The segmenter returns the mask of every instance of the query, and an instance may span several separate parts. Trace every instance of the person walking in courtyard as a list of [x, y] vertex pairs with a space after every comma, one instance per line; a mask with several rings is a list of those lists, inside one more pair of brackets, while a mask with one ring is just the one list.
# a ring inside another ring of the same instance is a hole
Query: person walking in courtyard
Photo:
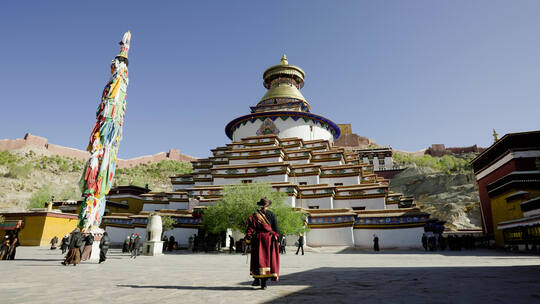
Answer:
[[176, 249], [176, 243], [175, 238], [172, 234], [169, 238], [168, 247], [168, 251], [172, 251]]
[[10, 242], [10, 238], [9, 235], [5, 235], [4, 239], [0, 247], [0, 260], [7, 260], [9, 255]]
[[131, 258], [135, 258], [134, 259], [139, 255], [139, 250], [141, 238], [140, 238], [139, 234], [135, 234], [134, 237], [134, 239], [132, 241], [131, 254]]
[[373, 247], [375, 252], [376, 252], [380, 251], [379, 244], [379, 239], [377, 235], [375, 233], [373, 236]]
[[286, 250], [287, 242], [285, 235], [282, 235], [281, 242], [280, 241], [281, 246], [282, 254], [286, 254]]
[[68, 250], [69, 244], [69, 234], [65, 233], [67, 234], [62, 238], [61, 242], [61, 246], [62, 254], [66, 254], [64, 253]]
[[50, 243], [51, 245], [50, 249], [53, 250], [57, 249], [58, 239], [58, 238], [59, 237], [55, 236], [51, 239]]
[[80, 263], [80, 248], [83, 244], [83, 239], [79, 228], [77, 228], [72, 232], [69, 246], [69, 250], [64, 261], [62, 264], [68, 266], [66, 265], [72, 264], [75, 266]]
[[14, 260], [15, 258], [16, 253], [16, 249], [19, 245], [18, 230], [17, 231], [11, 234], [10, 241], [10, 245], [8, 255], [8, 260]]
[[93, 244], [94, 238], [92, 233], [88, 233], [85, 237], [84, 235], [84, 245], [83, 250], [81, 254], [81, 260], [84, 261], [88, 260], [90, 258]]
[[230, 236], [229, 234], [229, 253], [232, 254], [234, 249], [234, 239], [231, 234]]
[[165, 234], [162, 239], [163, 245], [162, 252], [163, 252], [167, 251], [168, 247], [169, 240], [167, 236]]
[[424, 232], [421, 239], [422, 245], [425, 251], [429, 250], [428, 249], [428, 243], [427, 245], [428, 239], [426, 233]]
[[298, 248], [297, 249], [296, 255], [298, 255], [298, 254], [301, 248], [302, 254], [303, 256], [304, 254], [304, 247], [303, 249], [304, 242], [304, 238], [302, 234], [300, 232], [298, 235], [299, 237], [297, 243]]
[[127, 253], [129, 252], [130, 244], [130, 236], [126, 236], [126, 237], [123, 243], [122, 249], [122, 253]]
[[257, 204], [260, 208], [248, 218], [248, 225], [246, 233], [246, 243], [251, 245], [251, 253], [250, 274], [254, 279], [252, 286], [261, 286], [261, 289], [266, 289], [267, 285], [267, 281], [269, 278], [275, 281], [279, 280], [279, 253], [278, 249], [279, 237], [279, 227], [277, 219], [274, 213], [267, 209], [273, 203], [266, 198], [262, 198]]
[[100, 250], [100, 256], [99, 263], [105, 262], [106, 260], [106, 255], [109, 248], [110, 242], [110, 237], [109, 237], [107, 232], [104, 232], [104, 233], [100, 242], [100, 246], [99, 244]]

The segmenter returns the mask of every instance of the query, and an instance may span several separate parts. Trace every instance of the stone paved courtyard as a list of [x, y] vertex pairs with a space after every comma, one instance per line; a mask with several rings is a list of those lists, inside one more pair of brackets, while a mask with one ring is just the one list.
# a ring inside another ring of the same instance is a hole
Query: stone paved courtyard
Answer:
[[19, 247], [17, 261], [0, 261], [0, 303], [486, 303], [540, 303], [540, 257], [536, 256], [483, 250], [437, 253], [428, 253], [412, 251], [374, 253], [354, 250], [323, 249], [318, 253], [308, 253], [304, 256], [296, 256], [290, 252], [282, 257], [281, 278], [278, 284], [270, 283], [267, 291], [252, 288], [245, 256], [238, 254], [193, 254], [183, 253], [152, 257], [141, 256], [134, 260], [114, 249], [110, 252], [108, 262], [100, 265], [94, 262], [84, 262], [76, 267], [61, 265], [62, 256], [59, 250], [51, 251], [46, 248], [32, 247]]

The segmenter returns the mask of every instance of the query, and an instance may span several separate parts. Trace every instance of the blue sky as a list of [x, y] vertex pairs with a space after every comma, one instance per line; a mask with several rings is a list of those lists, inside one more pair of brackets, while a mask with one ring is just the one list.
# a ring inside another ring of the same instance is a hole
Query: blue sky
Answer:
[[265, 92], [262, 83], [262, 73], [267, 67], [277, 64], [282, 54], [286, 52], [290, 63], [302, 67], [307, 73], [303, 93], [310, 103], [313, 112], [325, 116], [338, 123], [352, 123], [354, 132], [396, 149], [415, 151], [438, 142], [448, 146], [491, 145], [493, 127], [501, 134], [539, 129], [540, 95], [540, 1], [314, 1], [3, 1], [0, 5], [0, 102], [1, 106], [0, 138], [20, 138], [27, 132], [49, 138], [49, 142], [81, 149], [86, 147], [103, 87], [108, 79], [110, 61], [119, 51], [118, 42], [125, 30], [131, 30], [130, 73], [124, 133], [119, 154], [123, 159], [177, 148], [183, 153], [200, 157], [208, 156], [211, 149], [229, 142], [223, 127], [235, 117], [249, 113], [249, 105], [255, 105]]

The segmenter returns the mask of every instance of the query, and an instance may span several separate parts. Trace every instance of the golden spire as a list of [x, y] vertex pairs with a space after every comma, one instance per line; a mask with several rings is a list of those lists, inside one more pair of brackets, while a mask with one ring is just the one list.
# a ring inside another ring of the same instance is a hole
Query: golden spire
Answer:
[[280, 61], [281, 66], [282, 65], [288, 65], [288, 63], [287, 58], [285, 54], [284, 53]]
[[498, 135], [498, 134], [494, 128], [493, 130], [493, 134], [494, 142], [497, 142], [499, 140]]

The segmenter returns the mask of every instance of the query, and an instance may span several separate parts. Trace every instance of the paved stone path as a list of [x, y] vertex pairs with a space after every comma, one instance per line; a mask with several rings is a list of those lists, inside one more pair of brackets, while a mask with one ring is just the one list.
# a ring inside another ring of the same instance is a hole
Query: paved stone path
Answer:
[[374, 253], [365, 251], [349, 250], [338, 252], [331, 248], [322, 249], [320, 253], [308, 253], [304, 256], [291, 254], [282, 255], [280, 283], [270, 283], [267, 290], [259, 290], [252, 287], [245, 256], [238, 254], [170, 254], [159, 257], [149, 257], [141, 256], [134, 260], [116, 250], [112, 250], [106, 263], [84, 262], [76, 267], [61, 265], [62, 256], [59, 250], [51, 251], [46, 248], [32, 247], [19, 247], [17, 261], [0, 261], [0, 303], [242, 303], [484, 303], [540, 303], [540, 257], [536, 256], [483, 250], [437, 253], [428, 253], [411, 251]]

